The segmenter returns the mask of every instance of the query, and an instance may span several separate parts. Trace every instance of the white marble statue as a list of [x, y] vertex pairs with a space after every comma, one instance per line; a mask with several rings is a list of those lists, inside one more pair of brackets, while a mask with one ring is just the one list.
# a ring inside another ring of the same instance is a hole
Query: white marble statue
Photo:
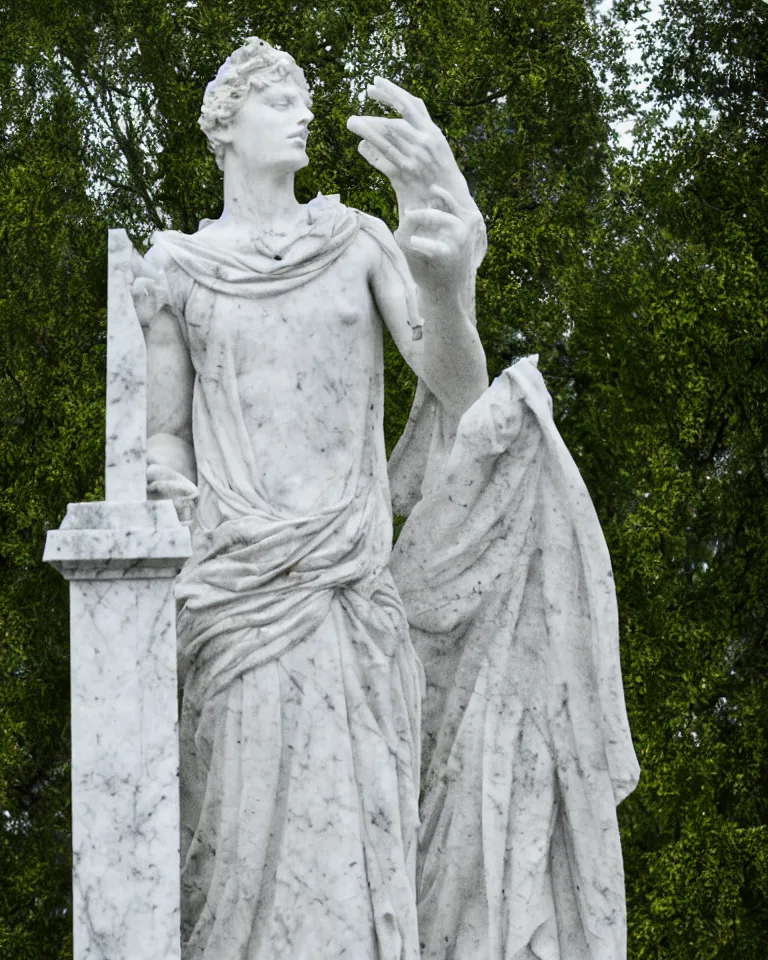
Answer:
[[[311, 96], [293, 58], [253, 37], [228, 59], [206, 91], [200, 123], [224, 176], [224, 213], [192, 234], [158, 232], [147, 256], [134, 259], [134, 299], [149, 345], [149, 494], [172, 499], [191, 526], [193, 554], [177, 579], [181, 722], [182, 954], [186, 960], [413, 960], [421, 956], [443, 960], [621, 960], [624, 924], [622, 871], [615, 807], [636, 777], [621, 688], [610, 563], [589, 499], [553, 425], [543, 383], [533, 364], [523, 360], [488, 389], [484, 354], [474, 326], [474, 276], [485, 249], [484, 225], [446, 142], [419, 101], [378, 77], [368, 94], [401, 114], [401, 118], [352, 117], [348, 128], [362, 137], [360, 151], [396, 188], [401, 223], [394, 237], [383, 223], [328, 196], [298, 204], [293, 175], [305, 165]], [[420, 380], [411, 420], [387, 472], [383, 438], [383, 324]], [[423, 823], [419, 842], [422, 669], [416, 650], [427, 665]], [[392, 499], [408, 519], [391, 569]]]

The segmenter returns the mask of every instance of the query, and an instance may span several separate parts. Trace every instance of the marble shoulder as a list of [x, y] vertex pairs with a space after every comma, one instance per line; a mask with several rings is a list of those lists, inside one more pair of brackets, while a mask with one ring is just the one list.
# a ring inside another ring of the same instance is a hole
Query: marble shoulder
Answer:
[[362, 236], [370, 238], [378, 249], [390, 260], [399, 258], [402, 254], [393, 233], [384, 221], [361, 211], [355, 210], [359, 222], [360, 232]]
[[381, 244], [392, 243], [396, 243], [393, 233], [384, 221], [376, 217], [354, 208], [351, 208], [358, 218], [360, 229], [374, 238]]
[[161, 273], [165, 279], [167, 286], [166, 295], [170, 306], [178, 313], [182, 313], [194, 282], [175, 260], [168, 245], [178, 238], [184, 238], [188, 236], [177, 231], [155, 231], [152, 237], [152, 243], [144, 256], [145, 261], [155, 270]]
[[152, 242], [144, 257], [147, 262], [151, 264], [154, 268], [166, 272], [174, 269], [174, 261], [168, 249], [167, 245], [166, 238], [171, 239], [172, 235], [177, 235], [178, 231], [156, 231], [152, 236]]

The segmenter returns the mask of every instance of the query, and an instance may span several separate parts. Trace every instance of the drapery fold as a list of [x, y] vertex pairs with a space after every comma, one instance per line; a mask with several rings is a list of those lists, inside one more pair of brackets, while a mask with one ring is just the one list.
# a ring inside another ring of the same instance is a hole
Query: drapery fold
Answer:
[[437, 410], [426, 408], [431, 423], [412, 425], [411, 438], [423, 433], [415, 450], [421, 466], [409, 468], [413, 484], [430, 446], [443, 458], [442, 476], [428, 482], [402, 531], [390, 563], [428, 679], [423, 718], [424, 783], [419, 874], [419, 917], [425, 959], [460, 956], [466, 960], [619, 960], [626, 953], [623, 872], [615, 807], [635, 787], [638, 771], [625, 710], [618, 649], [618, 623], [610, 559], [589, 494], [552, 420], [550, 399], [534, 363], [524, 359], [505, 371], [463, 417], [448, 455], [428, 434], [437, 428]]
[[408, 518], [387, 571], [391, 526], [380, 434], [381, 382], [372, 375], [362, 431], [351, 431], [349, 457], [312, 509], [294, 509], [271, 498], [249, 443], [249, 424], [237, 386], [237, 343], [224, 318], [215, 337], [210, 329], [223, 302], [251, 302], [313, 283], [367, 230], [402, 274], [410, 325], [418, 325], [415, 294], [402, 254], [383, 225], [334, 203], [319, 204], [302, 233], [277, 257], [264, 248], [244, 255], [170, 232], [155, 238], [160, 262], [183, 280], [168, 284], [196, 372], [193, 422], [200, 491], [193, 557], [178, 579], [180, 671], [185, 686], [182, 719], [182, 923], [185, 960], [332, 960], [345, 953], [357, 960], [418, 960], [416, 852], [421, 670], [407, 628], [426, 668], [422, 817], [417, 883], [422, 957], [437, 960], [621, 960], [626, 950], [622, 862], [615, 808], [638, 779], [621, 687], [615, 595], [607, 550], [588, 492], [553, 423], [549, 398], [535, 366], [525, 359], [503, 373], [457, 424], [420, 383], [409, 424], [389, 463], [395, 509]]
[[[354, 429], [329, 483], [319, 482], [310, 462], [300, 476], [309, 487], [276, 498], [260, 462], [272, 420], [251, 409], [241, 375], [251, 329], [292, 310], [291, 292], [324, 277], [365, 230], [402, 274], [410, 323], [417, 324], [415, 291], [402, 254], [382, 223], [322, 197], [308, 206], [308, 222], [277, 256], [265, 248], [243, 252], [211, 238], [206, 227], [191, 238], [171, 231], [156, 235], [152, 263], [168, 275], [167, 290], [195, 371], [192, 417], [199, 490], [191, 557], [177, 579], [179, 670], [183, 685], [181, 752], [182, 956], [187, 960], [338, 960], [418, 960], [415, 888], [421, 672], [410, 638], [402, 604], [386, 567], [391, 547], [391, 518], [381, 426], [383, 397], [380, 340], [372, 335], [365, 370], [352, 398]], [[312, 314], [304, 308], [302, 324], [312, 334]], [[328, 284], [318, 284], [316, 295], [319, 303]], [[251, 443], [256, 428], [263, 446]]]

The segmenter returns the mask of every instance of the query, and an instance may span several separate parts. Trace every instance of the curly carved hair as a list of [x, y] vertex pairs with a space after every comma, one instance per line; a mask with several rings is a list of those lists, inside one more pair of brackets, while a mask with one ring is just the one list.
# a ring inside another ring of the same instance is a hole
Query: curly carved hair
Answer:
[[286, 80], [292, 81], [302, 93], [308, 106], [311, 104], [311, 97], [303, 72], [288, 53], [276, 49], [258, 37], [249, 37], [245, 44], [231, 54], [218, 70], [216, 78], [207, 85], [198, 124], [208, 139], [209, 149], [214, 153], [218, 169], [223, 169], [224, 144], [217, 135], [229, 122], [243, 104], [248, 93], [252, 89], [259, 91]]

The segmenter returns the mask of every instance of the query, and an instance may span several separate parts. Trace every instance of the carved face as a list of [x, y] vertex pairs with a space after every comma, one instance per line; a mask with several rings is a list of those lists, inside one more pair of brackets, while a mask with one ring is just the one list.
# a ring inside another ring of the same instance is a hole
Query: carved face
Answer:
[[221, 140], [227, 144], [227, 149], [246, 163], [249, 168], [258, 167], [272, 169], [298, 170], [307, 165], [306, 144], [309, 124], [313, 117], [302, 92], [290, 79], [270, 85], [259, 91], [251, 88], [242, 105], [219, 135]]

